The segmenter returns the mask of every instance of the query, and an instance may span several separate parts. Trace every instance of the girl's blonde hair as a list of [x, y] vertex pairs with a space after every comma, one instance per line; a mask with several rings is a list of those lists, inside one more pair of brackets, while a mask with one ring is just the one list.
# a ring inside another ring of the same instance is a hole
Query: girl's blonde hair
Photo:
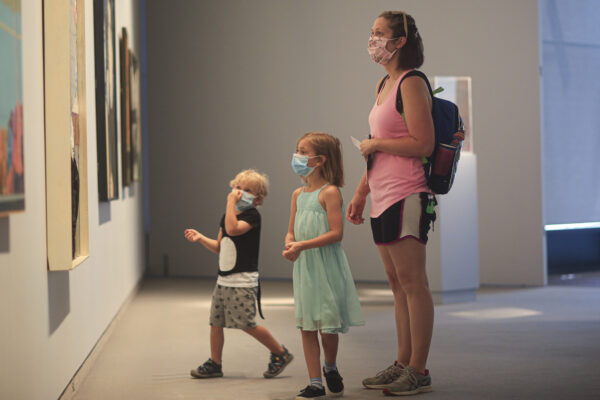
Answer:
[[257, 203], [258, 205], [262, 204], [264, 199], [268, 193], [268, 188], [269, 184], [267, 175], [261, 173], [254, 169], [247, 169], [238, 173], [233, 180], [230, 181], [230, 187], [233, 188], [240, 183], [243, 182], [250, 186], [256, 194], [258, 199]]
[[303, 135], [298, 141], [299, 142], [304, 139], [309, 140], [314, 150], [316, 155], [321, 155], [326, 157], [326, 161], [321, 167], [320, 171], [323, 178], [333, 185], [340, 187], [344, 186], [344, 177], [342, 157], [341, 146], [339, 139], [326, 133], [320, 132], [310, 132]]

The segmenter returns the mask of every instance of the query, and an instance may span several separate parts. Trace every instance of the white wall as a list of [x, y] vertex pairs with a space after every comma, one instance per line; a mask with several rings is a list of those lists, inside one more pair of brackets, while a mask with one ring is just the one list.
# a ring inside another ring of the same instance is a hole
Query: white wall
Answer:
[[[53, 182], [45, 182], [44, 149], [42, 23], [42, 1], [22, 0], [25, 189], [26, 193], [26, 211], [0, 219], [0, 248], [5, 249], [0, 254], [0, 399], [57, 399], [143, 274], [144, 266], [142, 204], [141, 187], [138, 183], [132, 190], [125, 190], [120, 199], [98, 206], [96, 154], [92, 0], [86, 0], [87, 76], [88, 145], [90, 250], [90, 257], [71, 272], [48, 272], [46, 260], [45, 185]], [[126, 25], [132, 37], [138, 37], [138, 1], [118, 1], [116, 26]], [[138, 41], [134, 41], [136, 52], [139, 52]]]
[[[478, 158], [478, 207], [481, 283], [544, 285], [545, 273], [541, 204], [538, 0], [491, 2], [475, 0], [388, 1], [332, 0], [327, 1], [229, 0], [218, 2], [176, 2], [177, 6], [158, 1], [148, 2], [148, 44], [150, 172], [150, 266], [153, 273], [160, 274], [168, 267], [169, 274], [215, 276], [216, 256], [185, 241], [182, 232], [189, 225], [215, 237], [228, 190], [227, 182], [241, 169], [255, 166], [271, 177], [272, 190], [261, 211], [263, 218], [261, 268], [263, 277], [291, 278], [291, 267], [280, 255], [289, 214], [290, 194], [300, 183], [289, 166], [298, 136], [310, 130], [323, 130], [342, 138], [347, 184], [342, 193], [349, 202], [364, 166], [349, 137], [364, 137], [368, 132], [367, 117], [374, 100], [375, 84], [385, 71], [370, 60], [365, 49], [371, 24], [381, 11], [402, 7], [415, 17], [425, 45], [424, 71], [430, 76], [443, 75], [472, 76], [474, 148]], [[356, 280], [386, 280], [367, 225], [357, 227], [346, 224], [344, 243]]]

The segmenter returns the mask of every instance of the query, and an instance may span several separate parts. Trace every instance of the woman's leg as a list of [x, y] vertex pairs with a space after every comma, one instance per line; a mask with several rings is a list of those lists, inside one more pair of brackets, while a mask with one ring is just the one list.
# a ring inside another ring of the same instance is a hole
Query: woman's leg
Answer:
[[244, 331], [257, 340], [269, 349], [273, 353], [277, 354], [281, 354], [285, 351], [281, 345], [271, 334], [265, 327], [258, 326], [248, 329], [244, 329]]
[[384, 264], [389, 283], [394, 296], [394, 305], [398, 347], [398, 356], [397, 361], [404, 365], [409, 365], [412, 351], [411, 340], [411, 335], [409, 313], [406, 294], [402, 288], [398, 279], [395, 266], [388, 249], [389, 246], [377, 246]]
[[396, 276], [405, 295], [410, 324], [411, 354], [408, 364], [422, 374], [425, 369], [433, 331], [434, 309], [426, 272], [426, 246], [413, 238], [406, 238], [397, 243], [387, 246], [387, 250], [393, 263]]
[[211, 359], [218, 364], [222, 364], [222, 353], [224, 345], [224, 338], [223, 327], [211, 326], [210, 333], [210, 341], [211, 355]]
[[337, 356], [339, 341], [339, 334], [329, 334], [320, 332], [321, 336], [321, 341], [323, 349], [325, 363], [330, 364], [335, 364]]
[[309, 375], [310, 378], [321, 378], [320, 361], [320, 349], [319, 344], [318, 335], [317, 331], [306, 331], [301, 329], [302, 341], [304, 353]]

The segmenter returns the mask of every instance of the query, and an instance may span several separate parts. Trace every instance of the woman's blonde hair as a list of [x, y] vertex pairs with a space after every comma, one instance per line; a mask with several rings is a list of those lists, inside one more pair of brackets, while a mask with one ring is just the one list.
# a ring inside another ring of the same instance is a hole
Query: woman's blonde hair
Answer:
[[243, 182], [250, 186], [255, 193], [257, 197], [257, 205], [262, 204], [264, 199], [268, 193], [268, 188], [269, 184], [267, 175], [261, 173], [254, 169], [247, 169], [238, 173], [233, 180], [230, 181], [230, 187], [234, 188], [237, 185]]
[[338, 138], [323, 132], [310, 132], [303, 135], [298, 141], [298, 144], [301, 140], [305, 139], [309, 140], [314, 150], [316, 155], [321, 155], [326, 157], [326, 161], [321, 167], [320, 171], [323, 178], [333, 185], [340, 187], [344, 186], [344, 177], [342, 157], [341, 144]]

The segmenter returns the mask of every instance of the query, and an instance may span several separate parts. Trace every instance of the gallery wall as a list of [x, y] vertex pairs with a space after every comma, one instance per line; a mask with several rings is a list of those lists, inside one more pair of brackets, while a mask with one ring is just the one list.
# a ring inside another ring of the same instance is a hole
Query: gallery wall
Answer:
[[[0, 219], [0, 399], [57, 399], [70, 381], [127, 298], [135, 289], [144, 271], [144, 243], [142, 207], [142, 184], [138, 182], [122, 191], [119, 198], [109, 203], [99, 203], [96, 158], [96, 136], [94, 91], [93, 1], [86, 0], [86, 86], [88, 95], [87, 108], [89, 239], [89, 257], [73, 270], [65, 272], [49, 272], [47, 266], [46, 241], [46, 186], [54, 183], [45, 181], [42, 0], [22, 0], [22, 28], [25, 186], [26, 210]], [[130, 36], [131, 46], [139, 55], [139, 1], [119, 1], [116, 10], [116, 27], [127, 26]]]
[[[403, 8], [415, 17], [425, 45], [424, 71], [430, 76], [468, 76], [472, 77], [473, 145], [477, 160], [480, 283], [504, 285], [543, 285], [546, 280], [542, 215], [540, 149], [539, 25], [537, 0], [492, 2], [474, 0], [390, 1], [332, 0], [326, 1], [232, 0], [217, 2], [177, 2], [177, 7], [158, 1], [148, 2], [148, 77], [150, 177], [150, 271], [156, 275], [181, 276], [215, 276], [217, 257], [200, 246], [185, 242], [182, 231], [189, 226], [215, 238], [225, 203], [229, 181], [239, 170], [253, 166], [269, 175], [272, 189], [262, 208], [263, 225], [260, 261], [262, 277], [291, 279], [291, 265], [280, 256], [287, 226], [292, 190], [301, 184], [289, 166], [298, 136], [317, 129], [339, 136], [343, 145], [346, 180], [343, 195], [348, 203], [365, 165], [349, 137], [365, 137], [368, 132], [367, 116], [373, 104], [376, 84], [385, 71], [370, 60], [365, 47], [374, 18], [383, 10]], [[343, 242], [356, 280], [386, 280], [367, 224], [359, 227], [346, 223]]]

